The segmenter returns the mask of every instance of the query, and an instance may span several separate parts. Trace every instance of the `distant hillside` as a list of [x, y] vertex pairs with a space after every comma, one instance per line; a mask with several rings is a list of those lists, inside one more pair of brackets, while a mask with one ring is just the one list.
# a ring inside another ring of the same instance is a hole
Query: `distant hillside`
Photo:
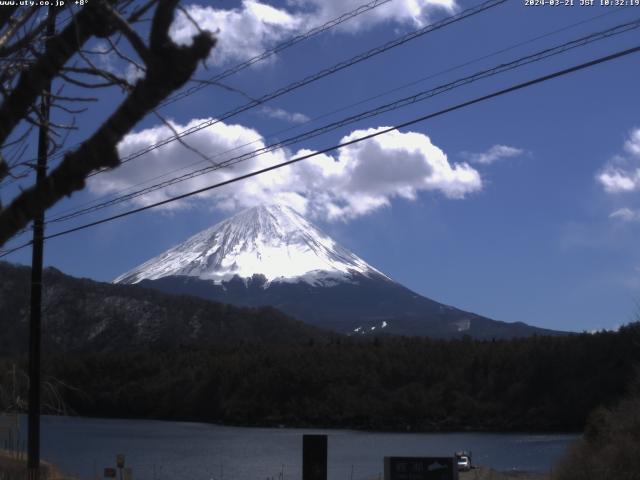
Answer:
[[[507, 340], [438, 339], [382, 336], [366, 341], [327, 333], [293, 320], [271, 308], [256, 309], [232, 307], [193, 297], [171, 295], [130, 285], [113, 285], [69, 277], [52, 268], [45, 271], [44, 322], [45, 355], [44, 374], [70, 387], [60, 389], [69, 408], [81, 415], [158, 418], [252, 425], [326, 426], [400, 430], [581, 430], [589, 412], [600, 405], [609, 405], [626, 393], [640, 360], [640, 324], [632, 324], [617, 331], [563, 336], [537, 336]], [[25, 351], [28, 321], [29, 269], [0, 263], [0, 373], [0, 379], [17, 364], [21, 371], [27, 367], [16, 355]]]
[[421, 336], [435, 338], [460, 338], [467, 335], [477, 339], [504, 339], [534, 336], [551, 336], [566, 335], [568, 333], [535, 327], [521, 322], [513, 323], [498, 321], [442, 304], [422, 296], [399, 284], [378, 276], [371, 278], [354, 274], [349, 282], [344, 282], [334, 285], [317, 287], [303, 282], [293, 283], [273, 283], [265, 288], [265, 278], [256, 274], [250, 279], [235, 277], [220, 284], [190, 276], [170, 276], [152, 280], [143, 280], [138, 284], [166, 292], [177, 292], [238, 306], [251, 307], [270, 305], [291, 316], [317, 327], [366, 338], [380, 333], [404, 336]]
[[[47, 350], [70, 352], [101, 352], [188, 346], [206, 346], [245, 342], [290, 343], [326, 340], [330, 334], [292, 319], [273, 308], [241, 308], [187, 296], [172, 295], [134, 285], [116, 285], [75, 278], [48, 267], [44, 272], [43, 317], [43, 342]], [[24, 354], [27, 348], [30, 283], [30, 268], [0, 262], [0, 355]]]

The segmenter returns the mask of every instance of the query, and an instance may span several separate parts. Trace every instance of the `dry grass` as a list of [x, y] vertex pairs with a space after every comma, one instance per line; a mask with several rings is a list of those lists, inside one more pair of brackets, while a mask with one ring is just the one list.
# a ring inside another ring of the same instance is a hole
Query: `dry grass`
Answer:
[[459, 479], [462, 480], [539, 480], [550, 480], [550, 476], [546, 474], [542, 474], [525, 472], [500, 472], [484, 467], [478, 467], [466, 472], [460, 472]]
[[[4, 450], [0, 450], [0, 480], [27, 480], [27, 475], [26, 460], [23, 455], [19, 456], [14, 452]], [[73, 477], [65, 476], [53, 465], [47, 462], [41, 461], [41, 480], [77, 480]]]

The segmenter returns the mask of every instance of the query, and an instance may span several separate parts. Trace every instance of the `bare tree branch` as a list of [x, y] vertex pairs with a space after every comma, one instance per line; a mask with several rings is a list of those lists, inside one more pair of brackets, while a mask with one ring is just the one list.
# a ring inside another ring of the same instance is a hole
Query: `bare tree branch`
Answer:
[[61, 73], [60, 76], [64, 78], [68, 81], [87, 88], [94, 88], [115, 85], [120, 85], [126, 90], [131, 90], [133, 86], [127, 81], [125, 79], [105, 70], [92, 68], [64, 67], [63, 71], [68, 72], [81, 74], [100, 77], [108, 81], [108, 83], [98, 84], [92, 84], [80, 81], [80, 80], [72, 78], [65, 74]]
[[[174, 45], [169, 36], [169, 30], [174, 17], [174, 12], [179, 0], [160, 0], [153, 18], [149, 41], [150, 47], [155, 53], [166, 48], [170, 45]], [[208, 35], [201, 32], [194, 39], [194, 47], [195, 45], [195, 39], [202, 39]]]
[[34, 41], [34, 39], [44, 31], [46, 24], [46, 20], [42, 20], [35, 28], [31, 29], [21, 38], [17, 40], [11, 45], [4, 45], [4, 42], [0, 41], [0, 45], [3, 45], [0, 49], [0, 57], [5, 57], [19, 51], [29, 44]]
[[[1, 36], [0, 34], [0, 56], [5, 56], [17, 50], [5, 47], [5, 46], [14, 36], [18, 31], [29, 19], [36, 11], [36, 8], [26, 9], [22, 15], [10, 22], [9, 26]], [[46, 22], [41, 22], [40, 28], [42, 28]]]
[[200, 33], [204, 32], [203, 31], [199, 24], [198, 24], [189, 12], [184, 8], [180, 5], [178, 5], [178, 8], [187, 19], [194, 27]]
[[119, 82], [107, 81], [108, 82], [93, 83], [87, 82], [77, 79], [71, 77], [62, 73], [59, 76], [69, 83], [83, 88], [90, 89], [100, 89], [108, 87], [115, 86], [119, 85]]
[[66, 113], [73, 115], [84, 113], [88, 111], [88, 107], [87, 107], [76, 109], [69, 108], [59, 104], [53, 104], [52, 103], [51, 108], [55, 108], [60, 110]]
[[116, 55], [123, 60], [135, 66], [137, 69], [142, 70], [146, 70], [144, 66], [139, 65], [136, 61], [131, 58], [123, 53], [118, 47], [117, 42], [115, 43], [109, 38], [107, 39]]
[[214, 162], [207, 156], [196, 148], [189, 145], [186, 141], [182, 139], [179, 133], [171, 123], [171, 122], [164, 118], [155, 108], [153, 112], [156, 117], [162, 121], [172, 132], [177, 141], [185, 148], [191, 151], [201, 158], [205, 161], [210, 163], [215, 166], [219, 165], [215, 162]]
[[150, 59], [149, 55], [149, 51], [143, 40], [125, 19], [121, 17], [119, 13], [107, 4], [105, 7], [114, 21], [116, 26], [123, 34], [131, 44], [142, 60], [146, 63], [148, 63]]
[[242, 90], [240, 89], [218, 81], [205, 80], [199, 79], [192, 79], [189, 81], [196, 83], [204, 85], [216, 86], [217, 87], [228, 91], [234, 93], [238, 94], [251, 101], [258, 102], [259, 100], [251, 96]]
[[1, 9], [0, 10], [0, 32], [4, 28], [6, 24], [10, 21], [18, 7], [17, 5], [8, 5]]
[[137, 10], [131, 14], [127, 20], [131, 23], [135, 23], [136, 22], [148, 11], [159, 1], [157, 0], [151, 0], [146, 3], [146, 4], [142, 6]]
[[[198, 64], [206, 58], [216, 42], [212, 34], [205, 32], [198, 33], [190, 46], [178, 46], [171, 40], [168, 34], [178, 0], [160, 0], [154, 14], [149, 41], [149, 52], [146, 76], [138, 81], [117, 109], [90, 137], [75, 150], [66, 154], [60, 164], [47, 176], [46, 180], [22, 192], [0, 213], [0, 246], [28, 224], [40, 210], [49, 208], [61, 199], [83, 188], [88, 174], [102, 168], [114, 168], [120, 164], [116, 146], [125, 134], [175, 90], [183, 86], [196, 70]], [[78, 39], [68, 33], [68, 29], [51, 41], [50, 58], [40, 58], [28, 74], [33, 75], [35, 71], [50, 76], [60, 74], [64, 64], [89, 36], [91, 27], [97, 22], [98, 11], [85, 8], [77, 16]], [[33, 86], [25, 85], [21, 77], [20, 83], [23, 98], [14, 99], [12, 104], [19, 108], [23, 115], [18, 117], [7, 109], [8, 101], [16, 95], [15, 90], [0, 108], [0, 143], [5, 139], [19, 121], [23, 119], [37, 95], [33, 93]], [[13, 118], [9, 121], [4, 119], [5, 112]], [[68, 45], [63, 42], [61, 36], [67, 41]]]
[[56, 100], [68, 102], [97, 102], [99, 98], [93, 97], [72, 97], [57, 95], [51, 95], [52, 100]]
[[22, 133], [19, 137], [12, 141], [7, 143], [3, 146], [3, 148], [7, 148], [19, 143], [24, 142], [33, 129], [31, 127]]
[[20, 79], [11, 93], [3, 102], [0, 108], [0, 145], [2, 145], [19, 122], [23, 120], [31, 106], [40, 94], [46, 82], [52, 80], [60, 71], [64, 65], [93, 34], [105, 31], [104, 19], [98, 3], [90, 3], [74, 16], [75, 21], [69, 24], [60, 34], [53, 37], [49, 42], [47, 55], [42, 55], [33, 65], [20, 75]]
[[9, 175], [10, 171], [7, 163], [4, 159], [4, 158], [0, 153], [0, 182]]

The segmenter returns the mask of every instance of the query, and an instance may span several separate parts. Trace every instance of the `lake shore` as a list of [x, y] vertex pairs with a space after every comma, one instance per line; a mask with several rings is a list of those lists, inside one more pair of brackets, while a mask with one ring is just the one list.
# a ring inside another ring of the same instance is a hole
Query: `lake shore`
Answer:
[[[3, 478], [16, 478], [16, 476], [26, 475], [27, 467], [26, 453], [0, 449], [0, 477]], [[41, 460], [41, 469], [40, 473], [43, 480], [71, 480], [70, 478], [61, 473], [58, 467], [47, 461]]]
[[[95, 475], [95, 469], [113, 465], [117, 453], [126, 453], [128, 466], [140, 475], [152, 478], [154, 466], [167, 478], [219, 478], [222, 464], [225, 478], [251, 480], [277, 477], [284, 465], [285, 479], [298, 478], [301, 474], [302, 438], [304, 434], [328, 434], [330, 480], [350, 479], [352, 470], [354, 479], [379, 478], [383, 471], [384, 456], [449, 456], [462, 449], [473, 452], [475, 462], [509, 474], [515, 470], [547, 473], [577, 437], [573, 435], [527, 434], [448, 433], [444, 434], [401, 433], [374, 433], [346, 430], [229, 427], [202, 423], [50, 416], [44, 415], [42, 419], [42, 457], [59, 466], [62, 471], [85, 477]], [[475, 468], [464, 480], [476, 480], [476, 471], [480, 480], [502, 480], [494, 473], [494, 479]], [[26, 430], [26, 418], [20, 417], [21, 424]]]
[[460, 472], [459, 476], [459, 480], [550, 480], [550, 475], [545, 473], [525, 472], [518, 471], [508, 472], [501, 472], [490, 468], [479, 466], [467, 472]]

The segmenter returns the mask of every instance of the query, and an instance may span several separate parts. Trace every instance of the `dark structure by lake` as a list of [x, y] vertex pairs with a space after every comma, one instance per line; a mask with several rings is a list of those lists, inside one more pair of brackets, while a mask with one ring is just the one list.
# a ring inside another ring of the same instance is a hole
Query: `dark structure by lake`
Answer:
[[340, 430], [241, 428], [205, 424], [138, 420], [113, 420], [64, 417], [43, 417], [42, 453], [44, 458], [57, 464], [67, 473], [79, 475], [83, 478], [93, 478], [107, 467], [114, 466], [117, 453], [126, 453], [126, 464], [133, 468], [135, 479], [234, 480], [301, 479], [302, 433], [328, 433], [328, 480], [362, 480], [383, 477], [383, 456], [416, 456], [451, 455], [458, 450], [472, 450], [474, 462], [500, 470], [549, 471], [571, 442], [579, 437], [574, 434], [535, 434], [439, 433], [435, 434], [411, 433], [375, 433]]

